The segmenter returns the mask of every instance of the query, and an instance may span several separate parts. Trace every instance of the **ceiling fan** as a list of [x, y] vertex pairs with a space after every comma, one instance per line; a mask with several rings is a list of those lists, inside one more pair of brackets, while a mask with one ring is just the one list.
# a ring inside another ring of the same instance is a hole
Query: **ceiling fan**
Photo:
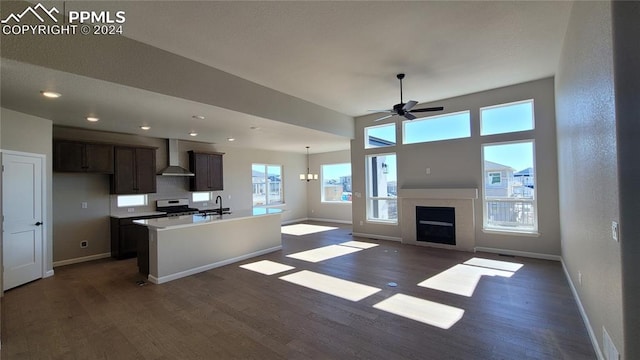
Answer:
[[403, 102], [402, 81], [406, 75], [404, 73], [400, 73], [395, 76], [400, 80], [400, 103], [393, 106], [393, 109], [387, 110], [373, 110], [373, 111], [390, 113], [390, 114], [374, 120], [377, 121], [383, 120], [396, 115], [401, 116], [409, 120], [415, 119], [417, 117], [412, 113], [421, 112], [426, 112], [441, 111], [445, 109], [442, 107], [433, 107], [427, 108], [413, 109], [414, 106], [417, 105], [417, 101], [411, 100], [406, 103]]

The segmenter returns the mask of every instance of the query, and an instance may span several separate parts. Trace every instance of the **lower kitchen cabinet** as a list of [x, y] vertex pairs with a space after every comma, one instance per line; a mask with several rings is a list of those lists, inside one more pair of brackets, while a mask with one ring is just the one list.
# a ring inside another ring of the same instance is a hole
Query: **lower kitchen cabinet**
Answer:
[[137, 257], [139, 245], [140, 246], [144, 247], [146, 242], [146, 247], [148, 252], [148, 229], [144, 226], [138, 225], [133, 223], [133, 220], [140, 219], [148, 219], [162, 217], [165, 215], [154, 215], [150, 216], [146, 216], [126, 218], [121, 218], [111, 217], [111, 257], [118, 259], [123, 259]]

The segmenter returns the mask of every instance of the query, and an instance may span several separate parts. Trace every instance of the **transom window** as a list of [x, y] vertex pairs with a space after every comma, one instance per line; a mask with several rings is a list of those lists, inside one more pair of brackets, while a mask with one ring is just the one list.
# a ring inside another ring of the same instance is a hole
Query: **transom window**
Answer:
[[364, 128], [365, 134], [365, 148], [375, 148], [392, 146], [396, 146], [396, 126], [395, 123], [380, 125], [368, 127]]
[[379, 222], [397, 224], [398, 217], [397, 200], [397, 176], [396, 153], [390, 153], [388, 154], [380, 154], [370, 155], [366, 156], [367, 166], [367, 220], [373, 222]]
[[537, 233], [536, 173], [535, 169], [534, 140], [527, 140], [502, 143], [488, 144], [483, 145], [483, 229], [488, 230], [507, 231], [529, 233]]
[[462, 138], [467, 138], [471, 136], [470, 119], [470, 111], [460, 112], [422, 118], [413, 120], [407, 120], [403, 121], [403, 144], [410, 144]]
[[256, 164], [252, 164], [253, 207], [260, 206], [279, 205], [284, 203], [282, 173], [282, 165]]
[[212, 193], [210, 192], [194, 192], [190, 195], [192, 195], [192, 202], [203, 202], [210, 201], [212, 198]]
[[497, 105], [480, 108], [480, 132], [481, 136], [488, 135], [507, 133], [530, 130], [534, 129], [534, 99], [527, 100]]
[[321, 202], [338, 203], [350, 203], [352, 199], [351, 163], [342, 163], [340, 164], [324, 164], [321, 168], [322, 183], [321, 190]]
[[147, 195], [143, 194], [144, 195], [117, 195], [117, 207], [128, 207], [145, 206], [148, 204]]

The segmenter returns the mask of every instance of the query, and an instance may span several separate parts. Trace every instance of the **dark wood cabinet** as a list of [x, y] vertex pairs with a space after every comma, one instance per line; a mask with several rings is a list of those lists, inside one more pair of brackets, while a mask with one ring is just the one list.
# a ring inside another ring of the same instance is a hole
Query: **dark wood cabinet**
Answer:
[[113, 174], [114, 170], [114, 164], [113, 159], [114, 153], [114, 149], [113, 145], [107, 144], [81, 142], [62, 140], [56, 140], [54, 143], [54, 158], [53, 169], [57, 172], [85, 172], [96, 173]]
[[156, 161], [155, 156], [156, 148], [115, 146], [114, 151], [114, 172], [111, 184], [111, 194], [144, 194], [156, 192]]
[[189, 151], [189, 158], [190, 170], [196, 175], [190, 178], [190, 191], [218, 191], [223, 190], [223, 157], [224, 153], [213, 153]]
[[[147, 227], [133, 223], [133, 220], [142, 219], [148, 219], [162, 217], [166, 215], [153, 215], [128, 218], [121, 218], [111, 217], [111, 257], [118, 259], [124, 259], [134, 257], [140, 252], [143, 256], [141, 257], [143, 263], [145, 258], [144, 254], [146, 250], [146, 263], [142, 264], [148, 269], [148, 231]], [[138, 261], [140, 267], [141, 258]]]

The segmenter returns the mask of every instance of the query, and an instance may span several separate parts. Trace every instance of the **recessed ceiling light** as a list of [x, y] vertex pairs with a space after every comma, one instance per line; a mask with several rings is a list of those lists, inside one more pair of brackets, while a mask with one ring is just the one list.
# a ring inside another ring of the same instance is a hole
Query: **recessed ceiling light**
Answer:
[[193, 132], [193, 131], [188, 134], [193, 137], [194, 137], [198, 135], [198, 133], [197, 132]]
[[250, 129], [253, 130], [258, 130], [261, 128], [257, 126], [251, 126]]
[[231, 137], [226, 139], [230, 142], [235, 141], [235, 138], [234, 138]]
[[141, 128], [139, 129], [146, 130], [144, 131], [149, 130], [151, 129], [151, 127], [147, 125], [144, 125], [139, 127]]
[[50, 91], [41, 91], [41, 94], [46, 97], [49, 98], [58, 98], [62, 95], [61, 94], [56, 92]]
[[86, 120], [90, 122], [95, 122], [99, 121], [99, 118], [95, 117], [87, 117]]
[[205, 116], [201, 115], [194, 115], [191, 117], [196, 119], [203, 120], [205, 119]]

